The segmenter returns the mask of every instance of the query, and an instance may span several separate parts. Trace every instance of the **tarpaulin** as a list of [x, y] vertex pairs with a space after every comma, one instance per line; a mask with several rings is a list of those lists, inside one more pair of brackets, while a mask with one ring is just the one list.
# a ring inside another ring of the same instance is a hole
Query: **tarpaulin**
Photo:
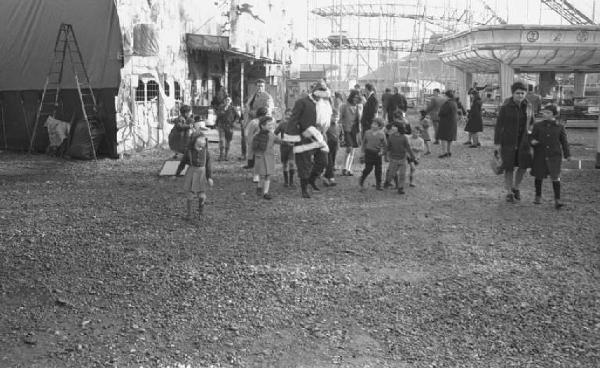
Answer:
[[136, 24], [133, 28], [133, 54], [137, 56], [154, 56], [158, 55], [159, 51], [159, 45], [158, 36], [155, 24]]
[[[120, 75], [121, 34], [114, 0], [1, 0], [0, 5], [0, 91], [15, 90], [42, 90], [54, 55], [53, 51], [61, 22], [62, 23], [72, 24], [93, 88], [118, 88]], [[70, 63], [65, 66], [65, 76], [63, 88], [75, 88]]]
[[188, 50], [201, 51], [206, 51], [221, 52], [229, 50], [229, 38], [224, 36], [203, 35], [199, 34], [186, 34], [186, 43]]

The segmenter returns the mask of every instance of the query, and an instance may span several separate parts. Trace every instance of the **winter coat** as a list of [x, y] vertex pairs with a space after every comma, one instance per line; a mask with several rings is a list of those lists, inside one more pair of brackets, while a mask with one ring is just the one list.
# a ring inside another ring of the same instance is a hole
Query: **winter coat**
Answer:
[[442, 105], [445, 101], [444, 97], [437, 95], [439, 96], [432, 96], [428, 105], [426, 109], [426, 111], [430, 116], [432, 121], [439, 121], [439, 111]]
[[481, 98], [476, 98], [472, 101], [468, 116], [467, 123], [465, 127], [465, 131], [472, 133], [483, 132], [482, 109], [482, 102]]
[[562, 159], [570, 157], [570, 153], [566, 131], [564, 126], [555, 121], [544, 120], [535, 124], [529, 137], [529, 142], [535, 139], [539, 142], [532, 147], [534, 151], [531, 175], [538, 179], [542, 179], [549, 175], [552, 178], [558, 178], [560, 174]]
[[355, 133], [359, 132], [359, 115], [358, 108], [355, 104], [354, 106], [349, 103], [344, 103], [341, 108], [340, 123], [342, 127], [344, 132], [353, 132]]
[[441, 105], [439, 112], [439, 117], [438, 136], [435, 138], [444, 141], [455, 141], [457, 137], [457, 131], [458, 109], [456, 102], [454, 99], [449, 99]]
[[372, 123], [377, 114], [378, 110], [378, 102], [377, 98], [373, 92], [368, 98], [362, 110], [361, 123], [362, 130], [363, 132], [370, 129]]
[[387, 109], [388, 121], [392, 121], [396, 110], [399, 109], [404, 112], [406, 112], [408, 107], [406, 97], [399, 93], [391, 96], [389, 101], [387, 105]]
[[[282, 140], [273, 133], [269, 132], [265, 151], [254, 151], [255, 162], [254, 165], [254, 174], [262, 176], [266, 175], [270, 175], [274, 174], [275, 170], [275, 155], [274, 144], [282, 142], [280, 141]], [[255, 139], [256, 138], [259, 134], [255, 135]]]
[[494, 139], [494, 144], [501, 146], [500, 150], [500, 154], [502, 162], [502, 168], [506, 170], [511, 170], [516, 166], [523, 169], [531, 167], [532, 156], [531, 152], [531, 148], [527, 139], [528, 131], [532, 127], [534, 119], [533, 111], [531, 106], [525, 99], [518, 106], [512, 97], [505, 100], [499, 111], [495, 128]]

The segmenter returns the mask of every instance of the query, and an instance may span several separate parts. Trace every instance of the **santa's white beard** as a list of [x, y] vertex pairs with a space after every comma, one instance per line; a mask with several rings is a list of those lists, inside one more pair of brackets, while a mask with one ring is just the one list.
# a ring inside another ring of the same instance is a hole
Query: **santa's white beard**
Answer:
[[330, 121], [332, 114], [332, 109], [331, 105], [329, 101], [325, 99], [319, 99], [316, 103], [316, 125], [319, 130], [324, 133], [329, 129], [330, 125]]

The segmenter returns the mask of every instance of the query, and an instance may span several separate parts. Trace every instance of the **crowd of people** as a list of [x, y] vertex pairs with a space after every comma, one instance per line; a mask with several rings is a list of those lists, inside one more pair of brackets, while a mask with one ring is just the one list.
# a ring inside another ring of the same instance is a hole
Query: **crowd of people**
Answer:
[[[231, 104], [231, 99], [225, 95], [216, 105], [217, 113], [216, 126], [219, 132], [219, 160], [228, 161], [234, 123], [241, 122], [242, 159], [247, 160], [243, 169], [252, 170], [257, 194], [266, 200], [273, 199], [270, 192], [271, 180], [276, 170], [276, 144], [278, 146], [285, 187], [296, 188], [295, 175], [299, 181], [301, 198], [311, 198], [311, 192], [320, 191], [317, 180], [327, 187], [335, 187], [335, 165], [338, 149], [342, 148], [344, 156], [339, 176], [352, 176], [356, 152], [363, 167], [358, 179], [359, 190], [363, 192], [366, 178], [374, 171], [376, 191], [393, 187], [401, 195], [405, 194], [406, 177], [408, 172], [408, 187], [414, 187], [417, 168], [422, 155], [431, 155], [431, 143], [441, 145], [440, 159], [451, 158], [452, 142], [457, 140], [458, 120], [466, 116], [465, 130], [468, 134], [467, 145], [472, 148], [482, 147], [478, 135], [483, 131], [482, 104], [478, 88], [470, 89], [470, 107], [466, 111], [453, 91], [435, 90], [426, 107], [419, 111], [420, 118], [410, 123], [407, 116], [407, 99], [396, 89], [387, 89], [379, 102], [374, 86], [366, 84], [364, 90], [357, 86], [348, 92], [346, 99], [340, 92], [332, 93], [325, 80], [313, 84], [309, 93], [296, 101], [292, 109], [287, 109], [283, 120], [275, 121], [272, 115], [274, 106], [272, 97], [265, 91], [265, 80], [257, 80], [255, 93], [250, 96], [244, 108], [243, 117]], [[506, 99], [500, 108], [494, 134], [494, 143], [501, 161], [500, 169], [504, 174], [507, 202], [520, 201], [520, 184], [528, 167], [535, 178], [535, 204], [541, 203], [542, 180], [547, 176], [551, 177], [557, 210], [564, 205], [560, 200], [560, 168], [562, 157], [570, 157], [565, 128], [555, 120], [559, 110], [553, 105], [541, 107], [542, 121], [534, 124], [534, 109], [525, 98], [526, 88], [521, 82], [512, 84], [512, 96]], [[184, 189], [189, 195], [187, 199], [187, 216], [192, 219], [192, 200], [198, 197], [200, 214], [206, 201], [206, 187], [212, 185], [211, 160], [204, 129], [196, 129], [187, 139], [188, 143], [177, 172], [178, 176], [187, 164], [190, 168], [185, 174]], [[193, 125], [188, 106], [181, 109], [182, 116], [176, 121], [176, 128], [184, 130]], [[383, 161], [388, 163], [384, 178]], [[433, 127], [433, 143], [428, 132]]]

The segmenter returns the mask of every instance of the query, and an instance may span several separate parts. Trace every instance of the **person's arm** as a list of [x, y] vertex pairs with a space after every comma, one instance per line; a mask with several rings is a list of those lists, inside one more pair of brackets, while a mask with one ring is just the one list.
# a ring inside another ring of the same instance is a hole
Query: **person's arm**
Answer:
[[207, 146], [205, 150], [206, 151], [206, 155], [205, 174], [207, 180], [212, 179], [212, 161], [210, 153]]
[[505, 115], [503, 107], [500, 107], [499, 110], [496, 123], [494, 130], [494, 143], [497, 147], [498, 149], [501, 143], [501, 137], [504, 126], [503, 127], [504, 121], [504, 115]]
[[559, 140], [562, 147], [564, 159], [570, 160], [570, 156], [571, 156], [568, 142], [567, 138], [567, 134], [564, 126], [561, 125], [561, 129], [559, 137]]
[[529, 141], [530, 145], [535, 146], [539, 143], [538, 137], [539, 133], [539, 130], [538, 125], [534, 125], [532, 130], [531, 134], [529, 134], [527, 138]]

